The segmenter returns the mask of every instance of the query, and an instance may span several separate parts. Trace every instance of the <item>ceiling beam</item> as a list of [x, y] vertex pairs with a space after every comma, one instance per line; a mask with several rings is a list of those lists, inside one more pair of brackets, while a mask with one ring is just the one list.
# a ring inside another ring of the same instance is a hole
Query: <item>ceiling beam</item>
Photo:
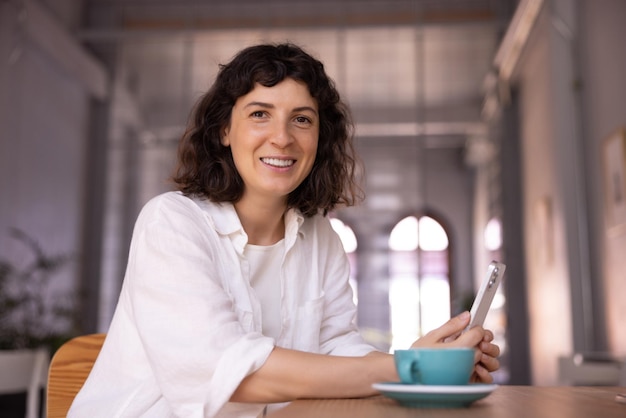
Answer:
[[73, 76], [95, 97], [99, 99], [106, 99], [109, 93], [109, 77], [104, 67], [84, 46], [79, 43], [55, 17], [36, 0], [27, 0], [16, 4], [22, 9], [19, 11], [21, 28], [28, 38], [51, 58], [63, 71]]
[[98, 28], [94, 25], [80, 33], [80, 39], [87, 41], [112, 40], [129, 36], [133, 36], [185, 34], [218, 30], [299, 28], [320, 29], [331, 27], [365, 27], [380, 26], [498, 24], [498, 17], [494, 10], [487, 8], [480, 8], [428, 10], [417, 7], [389, 7], [378, 9], [367, 7], [346, 9], [336, 4], [327, 7], [325, 2], [319, 3], [310, 2], [305, 5], [295, 4], [286, 8], [280, 8], [273, 4], [254, 3], [246, 7], [235, 6], [207, 7], [177, 7], [173, 4], [169, 7], [156, 7], [149, 4], [126, 9], [122, 5], [114, 6], [94, 6], [89, 13], [96, 17], [100, 11], [113, 11], [120, 23], [116, 28]]

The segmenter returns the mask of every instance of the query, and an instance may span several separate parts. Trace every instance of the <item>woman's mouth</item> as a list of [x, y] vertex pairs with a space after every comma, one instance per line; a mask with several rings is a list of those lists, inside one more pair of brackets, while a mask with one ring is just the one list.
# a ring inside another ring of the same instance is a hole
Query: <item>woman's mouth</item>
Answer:
[[295, 160], [291, 159], [266, 158], [261, 158], [261, 161], [266, 164], [272, 166], [282, 168], [288, 167], [292, 166], [295, 162]]

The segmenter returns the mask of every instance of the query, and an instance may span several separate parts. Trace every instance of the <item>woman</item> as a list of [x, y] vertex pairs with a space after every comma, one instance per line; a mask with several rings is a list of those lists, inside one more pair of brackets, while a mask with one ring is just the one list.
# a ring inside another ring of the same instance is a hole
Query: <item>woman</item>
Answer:
[[[190, 127], [182, 138], [179, 151], [179, 165], [174, 180], [179, 190], [156, 197], [143, 208], [134, 231], [127, 270], [119, 302], [101, 353], [88, 380], [71, 407], [70, 416], [223, 417], [257, 417], [267, 404], [302, 398], [358, 397], [373, 395], [373, 382], [398, 380], [391, 355], [377, 351], [362, 340], [354, 324], [355, 310], [348, 281], [349, 267], [342, 245], [325, 215], [338, 205], [352, 205], [359, 199], [348, 113], [322, 64], [295, 45], [257, 45], [243, 50], [228, 64], [221, 67], [215, 83], [198, 104]], [[493, 334], [478, 327], [455, 338], [470, 321], [466, 312], [415, 342], [414, 346], [460, 346], [477, 347], [474, 381], [491, 382], [490, 372], [498, 368], [499, 347], [491, 343]]]

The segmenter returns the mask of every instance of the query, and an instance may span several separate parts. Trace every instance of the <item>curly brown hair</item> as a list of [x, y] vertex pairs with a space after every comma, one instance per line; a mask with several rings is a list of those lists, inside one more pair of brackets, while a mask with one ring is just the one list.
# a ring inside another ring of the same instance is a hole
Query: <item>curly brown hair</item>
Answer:
[[357, 158], [353, 144], [353, 126], [348, 108], [341, 99], [333, 81], [326, 74], [322, 63], [294, 44], [262, 44], [243, 49], [227, 64], [221, 65], [215, 82], [194, 108], [189, 126], [179, 142], [178, 163], [173, 180], [183, 194], [204, 197], [216, 202], [237, 202], [243, 195], [244, 183], [235, 166], [230, 147], [222, 145], [221, 138], [230, 123], [231, 112], [238, 98], [250, 92], [257, 83], [266, 87], [271, 87], [288, 78], [305, 83], [312, 97], [317, 101], [320, 118], [320, 124], [317, 153], [311, 172], [305, 179], [287, 198], [287, 207], [296, 208], [305, 216], [310, 217], [322, 210], [325, 215], [339, 205], [352, 206], [362, 199], [362, 191], [356, 179]]

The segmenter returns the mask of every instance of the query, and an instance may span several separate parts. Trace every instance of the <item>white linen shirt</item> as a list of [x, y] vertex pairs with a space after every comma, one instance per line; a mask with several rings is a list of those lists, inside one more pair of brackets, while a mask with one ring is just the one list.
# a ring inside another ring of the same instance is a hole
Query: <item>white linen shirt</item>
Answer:
[[360, 356], [375, 350], [359, 336], [354, 320], [356, 312], [348, 282], [349, 265], [341, 243], [327, 219], [320, 215], [305, 219], [296, 209], [286, 212], [285, 251], [281, 266], [281, 332], [277, 340], [262, 335], [260, 303], [249, 282], [250, 270], [243, 253], [248, 238], [232, 205], [187, 197], [178, 192], [168, 192], [153, 199], [144, 206], [137, 220], [131, 244], [127, 269], [118, 304], [100, 354], [84, 386], [75, 399], [68, 417], [90, 417], [257, 417], [265, 405], [228, 402], [230, 397], [244, 378], [261, 367], [275, 345], [291, 349], [334, 355]]

